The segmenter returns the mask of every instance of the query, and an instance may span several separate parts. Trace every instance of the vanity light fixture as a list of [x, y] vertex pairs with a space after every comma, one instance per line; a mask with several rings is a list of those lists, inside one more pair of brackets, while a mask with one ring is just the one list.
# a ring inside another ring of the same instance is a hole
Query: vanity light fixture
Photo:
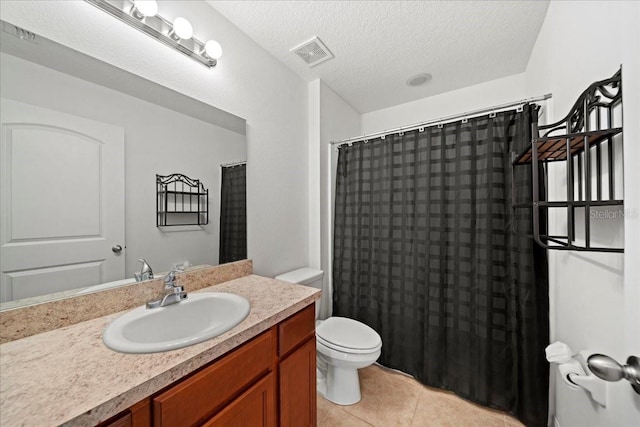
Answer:
[[173, 22], [173, 27], [169, 33], [169, 36], [175, 40], [181, 40], [179, 39], [187, 40], [192, 38], [193, 34], [193, 28], [190, 22], [186, 19], [181, 17], [177, 17]]
[[200, 53], [209, 57], [217, 60], [218, 59], [222, 56], [222, 48], [220, 44], [216, 41], [214, 40], [211, 40], [207, 41], [204, 47], [204, 51]]
[[146, 17], [151, 17], [156, 15], [158, 11], [158, 5], [156, 0], [132, 0], [133, 5], [131, 9], [131, 14], [138, 19], [143, 19]]
[[158, 3], [154, 0], [83, 0], [98, 8], [181, 53], [197, 61], [210, 68], [216, 66], [218, 60], [222, 55], [222, 48], [216, 40], [210, 40], [205, 43], [193, 37], [193, 28], [190, 22], [182, 17], [176, 18], [172, 23], [158, 14]]

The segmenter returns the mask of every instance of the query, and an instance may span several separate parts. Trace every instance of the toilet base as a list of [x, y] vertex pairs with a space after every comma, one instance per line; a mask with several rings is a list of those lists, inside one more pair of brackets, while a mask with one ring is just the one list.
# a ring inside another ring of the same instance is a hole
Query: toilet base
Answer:
[[328, 400], [339, 405], [352, 405], [359, 402], [361, 398], [358, 370], [354, 368], [346, 368], [329, 365], [327, 369], [326, 378], [326, 386], [324, 393], [322, 389], [317, 391]]

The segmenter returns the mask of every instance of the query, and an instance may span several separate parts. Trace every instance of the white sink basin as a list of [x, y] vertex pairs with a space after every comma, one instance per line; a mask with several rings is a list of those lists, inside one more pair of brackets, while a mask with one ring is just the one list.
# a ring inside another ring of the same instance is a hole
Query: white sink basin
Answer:
[[196, 344], [219, 335], [233, 328], [246, 318], [250, 310], [250, 305], [247, 299], [235, 294], [211, 292], [188, 294], [187, 299], [175, 304], [164, 307], [148, 309], [144, 306], [134, 309], [118, 318], [107, 327], [103, 335], [104, 343], [110, 348], [117, 351], [127, 353], [150, 353], [171, 350]]

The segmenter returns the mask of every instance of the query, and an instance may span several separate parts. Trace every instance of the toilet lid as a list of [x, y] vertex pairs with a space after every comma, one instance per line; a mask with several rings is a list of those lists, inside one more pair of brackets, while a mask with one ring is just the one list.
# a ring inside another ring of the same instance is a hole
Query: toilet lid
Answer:
[[340, 347], [345, 349], [362, 350], [372, 350], [381, 347], [381, 339], [377, 332], [368, 326], [362, 323], [352, 319], [340, 317], [331, 317], [319, 325], [316, 329], [316, 334], [319, 340], [331, 347]]

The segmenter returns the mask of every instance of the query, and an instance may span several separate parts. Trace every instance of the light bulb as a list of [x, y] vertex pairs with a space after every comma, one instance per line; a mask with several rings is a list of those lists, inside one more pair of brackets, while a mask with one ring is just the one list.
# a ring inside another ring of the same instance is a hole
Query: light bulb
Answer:
[[172, 32], [180, 39], [190, 39], [193, 35], [193, 29], [191, 23], [186, 19], [181, 17], [177, 17], [173, 22], [173, 28]]
[[213, 40], [208, 40], [204, 46], [204, 50], [207, 56], [214, 59], [219, 59], [222, 55], [223, 51], [221, 46], [217, 41]]
[[154, 0], [133, 0], [133, 8], [132, 10], [134, 15], [140, 19], [144, 17], [152, 17], [156, 15], [158, 11], [158, 3]]

